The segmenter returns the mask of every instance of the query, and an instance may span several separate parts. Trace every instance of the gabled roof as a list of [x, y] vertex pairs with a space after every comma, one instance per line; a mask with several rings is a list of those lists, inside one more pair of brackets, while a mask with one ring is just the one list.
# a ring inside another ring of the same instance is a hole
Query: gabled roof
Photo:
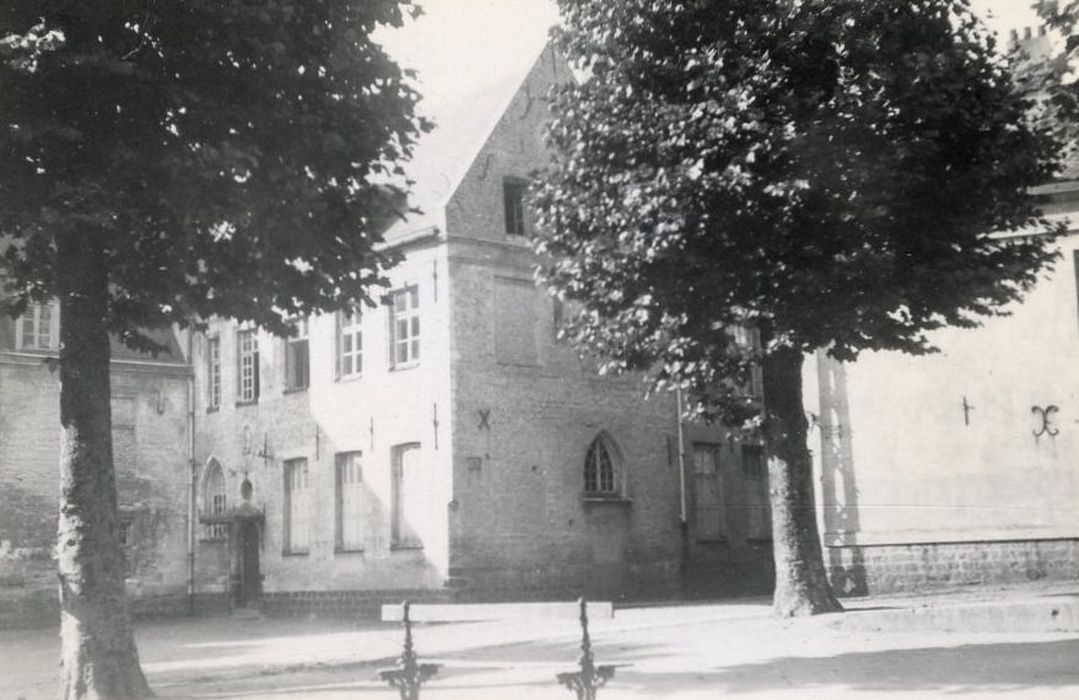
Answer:
[[[536, 64], [548, 48], [544, 46], [540, 53], [527, 63], [500, 75], [475, 81], [450, 97], [431, 104], [420, 101], [419, 112], [435, 123], [434, 129], [420, 137], [414, 149], [412, 158], [404, 167], [407, 177], [414, 182], [409, 188], [409, 206], [420, 209], [422, 213], [409, 215], [405, 220], [398, 220], [383, 234], [388, 242], [402, 238], [411, 233], [441, 224], [443, 210], [467, 171]], [[464, 85], [464, 81], [458, 79], [457, 84]]]

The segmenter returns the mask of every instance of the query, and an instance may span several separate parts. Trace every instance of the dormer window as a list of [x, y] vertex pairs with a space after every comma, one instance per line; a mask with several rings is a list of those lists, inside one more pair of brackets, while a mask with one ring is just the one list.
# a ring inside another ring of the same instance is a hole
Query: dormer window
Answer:
[[525, 211], [525, 199], [528, 186], [527, 181], [514, 178], [505, 178], [503, 184], [505, 227], [507, 235], [522, 236], [527, 235]]

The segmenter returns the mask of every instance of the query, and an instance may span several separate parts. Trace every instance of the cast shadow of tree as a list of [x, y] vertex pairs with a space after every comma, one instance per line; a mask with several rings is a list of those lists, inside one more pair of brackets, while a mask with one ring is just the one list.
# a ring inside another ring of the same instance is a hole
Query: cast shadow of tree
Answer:
[[765, 691], [799, 689], [810, 691], [833, 689], [879, 692], [937, 691], [952, 694], [1000, 692], [1046, 688], [1079, 687], [1079, 667], [1074, 662], [1079, 656], [1079, 639], [986, 644], [968, 644], [951, 647], [931, 647], [846, 653], [819, 657], [786, 657], [722, 668], [703, 668], [699, 671], [651, 672], [634, 665], [619, 671], [619, 685], [635, 687], [650, 697], [675, 696], [688, 689], [707, 688], [726, 693], [753, 693]]

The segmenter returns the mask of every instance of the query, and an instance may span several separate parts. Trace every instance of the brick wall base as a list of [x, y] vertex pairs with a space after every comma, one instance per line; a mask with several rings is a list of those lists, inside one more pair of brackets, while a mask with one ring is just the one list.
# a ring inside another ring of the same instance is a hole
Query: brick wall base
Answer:
[[424, 589], [420, 590], [374, 590], [298, 591], [263, 593], [261, 597], [260, 608], [266, 616], [281, 617], [306, 616], [366, 619], [379, 619], [381, 606], [385, 603], [396, 603], [406, 600], [416, 603], [445, 603], [454, 602], [455, 597], [452, 591], [441, 589]]
[[472, 602], [573, 600], [583, 595], [588, 599], [621, 602], [690, 599], [713, 599], [752, 595], [770, 595], [775, 584], [770, 545], [762, 545], [751, 559], [721, 559], [690, 556], [684, 567], [678, 560], [660, 559], [649, 562], [637, 561], [611, 567], [564, 564], [557, 570], [515, 567], [467, 567], [451, 568], [447, 586], [457, 591], [458, 600]]
[[198, 617], [228, 614], [231, 608], [228, 593], [196, 593], [193, 603], [186, 594], [143, 596], [130, 599], [132, 615], [137, 619], [165, 619], [188, 616], [193, 613]]
[[1079, 580], [1079, 539], [1056, 539], [887, 545], [854, 545], [825, 547], [825, 556], [833, 586], [840, 595], [855, 596], [886, 593], [917, 592], [930, 589], [972, 585], [1020, 583], [1039, 580]]

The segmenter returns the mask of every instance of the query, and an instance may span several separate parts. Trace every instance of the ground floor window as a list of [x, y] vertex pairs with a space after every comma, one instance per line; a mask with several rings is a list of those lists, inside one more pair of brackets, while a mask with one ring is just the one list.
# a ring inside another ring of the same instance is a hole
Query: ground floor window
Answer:
[[420, 443], [408, 443], [395, 446], [392, 450], [392, 497], [391, 520], [391, 542], [396, 547], [409, 547], [422, 546], [422, 541], [418, 533], [424, 517], [424, 494], [430, 485], [426, 482], [429, 476], [422, 471], [421, 464]]
[[718, 445], [706, 443], [693, 443], [693, 469], [694, 521], [697, 541], [720, 541], [725, 536], [722, 483]]
[[302, 458], [284, 461], [284, 538], [284, 553], [289, 554], [303, 554], [309, 552], [310, 538], [310, 515], [307, 460]]
[[[222, 516], [227, 510], [227, 500], [226, 485], [222, 467], [216, 460], [212, 460], [207, 468], [206, 476], [204, 480], [204, 496], [203, 511], [206, 516]], [[228, 535], [228, 523], [216, 522], [206, 524], [203, 537], [208, 540], [225, 540]]]
[[772, 536], [771, 515], [768, 489], [767, 458], [763, 445], [751, 444], [742, 444], [741, 449], [742, 470], [745, 482], [745, 494], [748, 518], [747, 535], [748, 539], [769, 540]]
[[619, 453], [613, 442], [606, 434], [602, 433], [593, 440], [586, 452], [583, 472], [584, 480], [584, 491], [586, 496], [603, 497], [616, 497], [620, 495], [621, 466], [619, 458]]
[[335, 510], [336, 532], [335, 548], [340, 551], [357, 551], [363, 548], [363, 532], [362, 525], [363, 509], [362, 504], [363, 486], [362, 453], [358, 451], [338, 453], [335, 459], [336, 481], [336, 506]]

